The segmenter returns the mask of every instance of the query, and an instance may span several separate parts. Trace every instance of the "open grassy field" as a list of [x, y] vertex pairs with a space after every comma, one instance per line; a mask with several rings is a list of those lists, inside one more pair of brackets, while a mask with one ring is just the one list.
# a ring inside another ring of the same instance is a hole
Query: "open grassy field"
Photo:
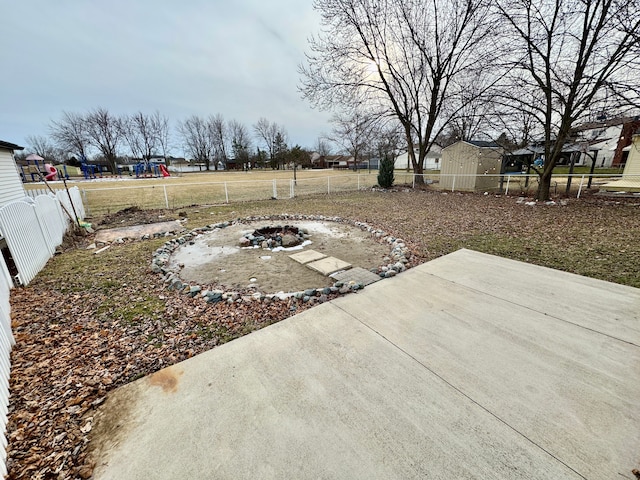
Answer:
[[[29, 286], [12, 290], [12, 316], [16, 345], [12, 353], [11, 398], [8, 428], [8, 479], [55, 478], [88, 478], [93, 468], [87, 422], [108, 391], [142, 376], [280, 320], [307, 307], [303, 304], [292, 310], [287, 302], [211, 305], [164, 288], [160, 277], [149, 270], [153, 251], [163, 243], [163, 239], [116, 244], [98, 255], [85, 248], [94, 238], [79, 236], [69, 239], [61, 254], [55, 256]], [[463, 247], [640, 288], [640, 251], [636, 245], [640, 234], [640, 205], [637, 201], [624, 203], [591, 198], [569, 199], [567, 205], [524, 205], [512, 197], [402, 189], [396, 192], [366, 191], [309, 196], [299, 198], [191, 207], [178, 210], [130, 211], [90, 220], [98, 228], [187, 216], [187, 229], [253, 215], [306, 214], [338, 216], [371, 224], [405, 240], [412, 252], [412, 264], [429, 260]], [[524, 278], [511, 288], [527, 296], [529, 280]], [[417, 295], [430, 295], [427, 284]]]
[[[210, 205], [300, 197], [323, 194], [332, 194], [367, 189], [377, 184], [377, 171], [323, 170], [297, 170], [295, 181], [293, 171], [256, 170], [249, 172], [210, 172], [188, 173], [167, 178], [138, 178], [126, 176], [119, 178], [102, 178], [91, 180], [72, 179], [68, 184], [77, 186], [81, 190], [87, 210], [91, 215], [108, 214], [133, 206], [144, 209], [155, 208], [182, 208], [195, 205]], [[503, 188], [511, 195], [533, 196], [538, 186], [537, 176], [533, 175], [528, 179], [521, 175], [510, 175], [502, 177], [495, 175], [490, 182], [495, 186], [489, 189], [490, 193], [498, 192], [501, 179]], [[567, 176], [559, 171], [553, 178], [551, 189], [552, 195], [566, 195]], [[589, 178], [575, 172], [569, 194], [575, 197], [585, 189]], [[404, 170], [396, 170], [395, 183], [399, 186], [414, 186], [414, 175]], [[428, 171], [422, 177], [432, 190], [440, 190], [440, 174], [436, 171]], [[598, 172], [594, 180], [594, 187], [610, 182], [612, 175]], [[44, 189], [44, 184], [25, 184], [26, 189]], [[52, 188], [63, 188], [62, 182], [50, 182]]]

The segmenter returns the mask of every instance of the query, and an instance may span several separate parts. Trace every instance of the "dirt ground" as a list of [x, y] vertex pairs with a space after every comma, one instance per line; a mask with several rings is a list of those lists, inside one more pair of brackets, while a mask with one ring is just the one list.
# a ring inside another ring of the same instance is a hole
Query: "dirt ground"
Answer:
[[172, 257], [172, 265], [183, 265], [180, 275], [183, 280], [199, 284], [214, 285], [225, 290], [234, 290], [251, 288], [264, 293], [288, 292], [327, 286], [333, 283], [332, 279], [319, 274], [289, 258], [289, 256], [298, 252], [311, 249], [366, 269], [377, 267], [384, 263], [383, 258], [389, 254], [389, 247], [377, 242], [370, 234], [350, 225], [328, 222], [287, 222], [288, 225], [307, 229], [312, 243], [302, 248], [296, 247], [282, 251], [275, 251], [259, 248], [239, 248], [239, 240], [244, 234], [253, 232], [257, 228], [283, 224], [262, 222], [253, 224], [236, 225], [201, 236], [191, 245], [184, 245], [175, 251]]

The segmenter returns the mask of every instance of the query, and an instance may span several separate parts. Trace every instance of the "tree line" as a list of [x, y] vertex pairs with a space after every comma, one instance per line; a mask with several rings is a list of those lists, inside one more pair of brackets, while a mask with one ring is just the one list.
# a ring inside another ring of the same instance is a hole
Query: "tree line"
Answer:
[[640, 106], [640, 18], [637, 14], [640, 0], [412, 0], [388, 2], [378, 0], [314, 0], [314, 8], [321, 14], [322, 28], [320, 34], [310, 39], [306, 63], [300, 67], [302, 95], [315, 107], [334, 110], [348, 119], [351, 130], [358, 124], [381, 124], [400, 132], [415, 173], [422, 174], [426, 153], [441, 139], [471, 139], [482, 132], [504, 132], [503, 139], [516, 146], [524, 146], [533, 141], [539, 142], [544, 151], [544, 167], [533, 167], [540, 177], [538, 199], [548, 199], [553, 169], [560, 159], [565, 145], [576, 140], [575, 127], [589, 120], [620, 115]]
[[53, 163], [61, 163], [71, 158], [79, 162], [101, 159], [105, 161], [111, 171], [117, 172], [117, 164], [125, 156], [138, 161], [148, 162], [155, 158], [166, 158], [178, 143], [187, 157], [205, 166], [206, 170], [227, 168], [232, 161], [235, 165], [267, 167], [279, 169], [290, 163], [305, 167], [310, 167], [310, 152], [299, 145], [289, 145], [286, 127], [261, 117], [251, 128], [234, 119], [226, 121], [220, 113], [206, 117], [193, 115], [177, 123], [175, 131], [171, 131], [169, 119], [157, 111], [151, 114], [139, 112], [129, 115], [116, 115], [103, 108], [96, 108], [85, 113], [63, 112], [61, 118], [50, 122], [48, 135], [30, 135], [26, 139], [32, 152]]

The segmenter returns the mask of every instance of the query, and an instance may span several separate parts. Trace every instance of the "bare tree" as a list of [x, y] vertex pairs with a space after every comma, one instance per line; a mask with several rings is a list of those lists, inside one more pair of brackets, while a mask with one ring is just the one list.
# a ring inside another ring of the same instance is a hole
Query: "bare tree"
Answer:
[[324, 29], [320, 36], [310, 40], [311, 54], [307, 55], [308, 67], [301, 67], [303, 95], [318, 107], [330, 107], [340, 104], [366, 103], [371, 112], [395, 116], [403, 128], [414, 172], [420, 175], [423, 171], [424, 160], [436, 137], [458, 113], [460, 102], [456, 104], [450, 101], [463, 90], [458, 84], [470, 72], [480, 70], [496, 52], [485, 45], [492, 31], [492, 25], [488, 18], [490, 14], [486, 0], [408, 0], [400, 2], [380, 2], [376, 0], [315, 0], [314, 7], [321, 13]]
[[90, 144], [87, 128], [87, 124], [85, 116], [75, 113], [63, 112], [62, 120], [56, 121], [52, 121], [49, 127], [51, 136], [56, 144], [60, 149], [77, 157], [79, 161], [86, 161]]
[[321, 157], [325, 157], [331, 154], [331, 147], [329, 139], [325, 136], [320, 136], [316, 141], [315, 146], [315, 150]]
[[216, 116], [211, 116], [208, 121], [210, 132], [212, 138], [214, 154], [214, 167], [217, 171], [219, 164], [226, 165], [228, 159], [229, 143], [229, 134], [227, 126], [221, 114], [214, 115]]
[[229, 128], [231, 139], [233, 153], [236, 162], [243, 164], [243, 170], [248, 169], [249, 165], [251, 144], [251, 138], [245, 125], [235, 120], [231, 120], [229, 123]]
[[59, 162], [63, 160], [64, 153], [58, 148], [50, 142], [49, 138], [41, 135], [30, 135], [25, 138], [31, 152], [36, 154], [43, 158], [46, 161], [50, 163]]
[[356, 168], [364, 153], [373, 143], [374, 134], [376, 127], [375, 119], [361, 112], [356, 108], [349, 112], [335, 115], [331, 120], [334, 126], [330, 138], [335, 143], [350, 154], [354, 159], [354, 168]]
[[182, 122], [178, 123], [178, 130], [182, 138], [186, 153], [198, 162], [202, 162], [206, 165], [206, 170], [210, 170], [210, 162], [214, 151], [214, 147], [208, 122], [201, 117], [193, 115]]
[[122, 129], [122, 134], [130, 148], [133, 157], [140, 159], [147, 163], [154, 157], [160, 155], [164, 156], [166, 152], [166, 147], [168, 140], [168, 118], [161, 116], [158, 111], [153, 115], [146, 115], [140, 111], [128, 117], [125, 117], [121, 120], [120, 125]]
[[103, 156], [108, 163], [110, 169], [113, 173], [117, 173], [117, 154], [122, 138], [123, 129], [121, 123], [121, 119], [113, 115], [106, 108], [96, 108], [90, 112], [85, 118], [87, 133], [90, 142]]
[[572, 138], [574, 126], [596, 113], [605, 112], [608, 108], [636, 104], [638, 99], [637, 81], [639, 70], [638, 34], [640, 30], [640, 18], [637, 14], [638, 2], [617, 0], [543, 0], [536, 2], [525, 0], [502, 0], [495, 5], [508, 27], [505, 38], [512, 56], [503, 99], [515, 109], [530, 113], [544, 132], [544, 167], [538, 171], [540, 178], [537, 200], [549, 200], [552, 171], [561, 158], [563, 147]]
[[253, 126], [255, 134], [263, 143], [268, 153], [272, 168], [279, 168], [284, 162], [284, 158], [281, 154], [283, 151], [283, 144], [286, 151], [287, 133], [285, 128], [262, 117]]
[[152, 130], [156, 133], [157, 147], [161, 154], [166, 159], [169, 152], [170, 130], [169, 120], [167, 116], [161, 115], [159, 111], [155, 111], [150, 120], [151, 120]]

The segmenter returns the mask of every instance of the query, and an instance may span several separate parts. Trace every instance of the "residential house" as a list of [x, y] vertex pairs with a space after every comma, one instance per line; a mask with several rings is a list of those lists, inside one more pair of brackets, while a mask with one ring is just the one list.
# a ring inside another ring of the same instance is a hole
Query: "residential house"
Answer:
[[440, 187], [445, 190], [470, 191], [485, 191], [499, 188], [501, 170], [504, 153], [504, 149], [494, 142], [469, 140], [471, 141], [459, 141], [443, 149], [440, 174]]
[[626, 162], [623, 173], [622, 178], [611, 179], [612, 181], [600, 186], [600, 191], [607, 191], [632, 194], [635, 196], [640, 192], [640, 129], [630, 135], [632, 144], [625, 148], [627, 155]]
[[[442, 149], [438, 144], [434, 144], [426, 155], [423, 166], [425, 170], [439, 170], [441, 167]], [[410, 160], [408, 152], [406, 152], [396, 157], [394, 165], [394, 170], [400, 170], [413, 171], [413, 167]]]
[[591, 165], [592, 160], [595, 156], [597, 167], [616, 167], [623, 168], [629, 155], [629, 148], [632, 142], [633, 133], [640, 128], [640, 116], [632, 117], [618, 117], [603, 121], [586, 123], [574, 129], [577, 143], [585, 143], [589, 146], [582, 148], [584, 152], [576, 165]]

